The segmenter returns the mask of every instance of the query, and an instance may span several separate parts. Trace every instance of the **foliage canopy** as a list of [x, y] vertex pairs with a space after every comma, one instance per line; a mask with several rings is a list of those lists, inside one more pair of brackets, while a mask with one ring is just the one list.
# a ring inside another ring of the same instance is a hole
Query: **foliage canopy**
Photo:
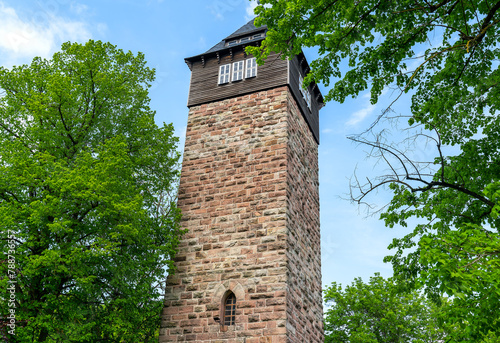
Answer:
[[[403, 148], [384, 142], [374, 126], [352, 140], [370, 145], [377, 156], [388, 163], [389, 171], [366, 184], [354, 182], [353, 187], [359, 192], [353, 199], [360, 202], [377, 187], [388, 185], [395, 195], [382, 216], [387, 226], [408, 225], [408, 220], [418, 218], [421, 222], [411, 233], [400, 239], [395, 239], [390, 246], [396, 252], [385, 260], [392, 262], [395, 274], [400, 283], [415, 288], [423, 287], [438, 302], [442, 294], [454, 295], [454, 309], [448, 318], [462, 327], [453, 337], [458, 341], [479, 341], [489, 333], [498, 334], [500, 329], [500, 313], [496, 309], [500, 300], [500, 80], [499, 62], [500, 2], [484, 0], [404, 0], [398, 1], [364, 0], [357, 1], [341, 0], [262, 0], [256, 10], [258, 15], [257, 24], [267, 24], [269, 31], [261, 47], [247, 48], [248, 52], [257, 55], [260, 62], [272, 51], [280, 51], [285, 56], [294, 56], [305, 47], [318, 47], [319, 57], [311, 62], [311, 71], [305, 80], [333, 84], [325, 99], [343, 102], [349, 95], [354, 97], [367, 90], [371, 91], [371, 100], [374, 104], [385, 89], [392, 88], [398, 93], [411, 95], [411, 106], [406, 113], [400, 115], [415, 132], [415, 137], [424, 138], [435, 145], [435, 160], [421, 161], [410, 158]], [[445, 146], [455, 146], [453, 152], [445, 155]]]
[[158, 326], [162, 302], [160, 292], [178, 242], [180, 213], [172, 199], [177, 184], [179, 155], [172, 125], [157, 126], [149, 102], [148, 89], [154, 79], [154, 70], [147, 67], [143, 54], [126, 53], [110, 44], [92, 40], [83, 45], [67, 43], [50, 60], [35, 58], [31, 64], [8, 69], [0, 68], [0, 87], [3, 92], [0, 102], [0, 249], [9, 262], [0, 264], [0, 287], [4, 295], [7, 287], [15, 286], [15, 302], [2, 297], [0, 302], [2, 317], [15, 308], [16, 326], [12, 342], [153, 342]]
[[439, 308], [422, 296], [416, 290], [404, 293], [398, 292], [398, 286], [390, 279], [386, 280], [376, 273], [367, 284], [359, 278], [355, 279], [352, 285], [343, 288], [335, 282], [324, 290], [324, 297], [327, 307], [325, 319], [325, 342], [330, 343], [338, 342], [353, 343], [409, 342], [438, 342], [445, 337], [445, 333], [438, 323], [438, 316]]

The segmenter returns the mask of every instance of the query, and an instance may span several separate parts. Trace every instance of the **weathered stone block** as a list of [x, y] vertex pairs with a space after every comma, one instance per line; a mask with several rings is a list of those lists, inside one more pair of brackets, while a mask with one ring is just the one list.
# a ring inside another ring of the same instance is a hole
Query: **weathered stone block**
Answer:
[[[160, 338], [160, 342], [192, 342], [301, 343], [318, 343], [323, 341], [320, 260], [318, 169], [317, 144], [288, 87], [284, 86], [190, 108], [178, 203], [183, 213], [182, 226], [188, 230], [181, 242], [176, 260], [176, 274], [169, 276]], [[223, 329], [213, 318], [221, 315], [221, 302], [226, 290], [231, 290], [237, 297], [237, 324]]]

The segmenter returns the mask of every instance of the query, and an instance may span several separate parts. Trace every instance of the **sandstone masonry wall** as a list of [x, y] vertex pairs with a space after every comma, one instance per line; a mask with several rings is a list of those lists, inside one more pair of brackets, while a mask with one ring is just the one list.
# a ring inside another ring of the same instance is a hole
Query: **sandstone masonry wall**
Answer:
[[288, 272], [287, 277], [287, 329], [289, 343], [324, 342], [321, 272], [320, 232], [318, 154], [318, 147], [293, 97], [289, 96], [287, 106], [289, 114], [287, 124], [288, 137], [287, 144], [287, 247], [286, 251]]
[[[176, 273], [168, 278], [160, 334], [160, 342], [183, 342], [187, 341], [221, 343], [237, 342], [254, 343], [320, 342], [321, 335], [313, 330], [321, 323], [321, 302], [319, 265], [310, 267], [309, 263], [318, 263], [319, 249], [319, 232], [313, 232], [315, 223], [319, 223], [319, 206], [317, 197], [317, 146], [286, 85], [285, 86], [190, 108], [189, 114], [178, 204], [183, 213], [182, 226], [188, 230], [180, 244], [176, 260]], [[230, 289], [237, 297], [236, 324], [224, 331], [213, 318], [220, 315], [222, 297]], [[295, 149], [313, 149], [301, 153]], [[312, 193], [308, 195], [298, 194], [305, 191]], [[310, 244], [317, 244], [312, 251]], [[304, 185], [293, 184], [305, 181]], [[314, 212], [303, 216], [309, 210]], [[302, 160], [312, 158], [309, 162]]]

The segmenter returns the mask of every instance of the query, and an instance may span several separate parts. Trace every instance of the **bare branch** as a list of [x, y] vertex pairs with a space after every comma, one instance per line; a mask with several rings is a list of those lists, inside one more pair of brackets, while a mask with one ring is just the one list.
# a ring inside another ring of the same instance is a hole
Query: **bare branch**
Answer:
[[[462, 180], [458, 182], [448, 179], [445, 172], [448, 167], [445, 156], [442, 150], [442, 145], [441, 136], [437, 129], [434, 125], [427, 123], [435, 134], [431, 135], [426, 133], [418, 133], [403, 140], [402, 142], [409, 141], [409, 144], [417, 144], [417, 139], [422, 138], [429, 142], [434, 142], [437, 153], [437, 163], [439, 166], [439, 179], [435, 179], [435, 172], [428, 172], [425, 170], [432, 170], [431, 165], [436, 163], [417, 161], [411, 158], [406, 151], [399, 148], [393, 144], [387, 144], [381, 141], [382, 133], [375, 134], [373, 141], [364, 137], [368, 133], [373, 134], [374, 127], [381, 118], [377, 118], [377, 123], [373, 124], [369, 130], [360, 135], [347, 137], [353, 141], [373, 148], [369, 156], [376, 157], [386, 165], [390, 172], [372, 179], [367, 179], [367, 183], [361, 184], [355, 174], [351, 179], [350, 188], [351, 200], [359, 204], [364, 203], [364, 199], [371, 193], [379, 188], [389, 184], [400, 184], [413, 193], [421, 193], [436, 189], [442, 189], [446, 188], [455, 190], [461, 193], [466, 194], [488, 206], [489, 210], [485, 211], [489, 213], [494, 206], [494, 202], [485, 197], [481, 194], [468, 188], [464, 179], [459, 170], [454, 170], [456, 175]], [[394, 119], [400, 119], [405, 116], [399, 116]]]

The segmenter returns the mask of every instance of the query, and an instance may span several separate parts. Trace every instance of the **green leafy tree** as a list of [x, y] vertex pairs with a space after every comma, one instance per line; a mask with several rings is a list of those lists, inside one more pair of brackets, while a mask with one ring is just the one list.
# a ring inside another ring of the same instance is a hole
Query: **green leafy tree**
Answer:
[[[371, 91], [371, 103], [376, 103], [385, 89], [393, 88], [399, 97], [405, 93], [412, 97], [408, 113], [399, 115], [414, 132], [413, 143], [434, 143], [435, 159], [430, 162], [412, 158], [407, 149], [384, 140], [377, 130], [377, 122], [363, 134], [352, 137], [355, 141], [370, 145], [374, 154], [389, 164], [388, 172], [363, 185], [355, 179], [353, 186], [359, 193], [352, 199], [361, 203], [374, 190], [389, 184], [394, 196], [382, 216], [387, 226], [407, 226], [410, 219], [419, 220], [412, 233], [394, 241], [389, 247], [396, 252], [385, 260], [392, 262], [398, 282], [414, 288], [424, 287], [429, 295], [438, 301], [442, 294], [454, 295], [455, 310], [450, 312], [449, 318], [462, 327], [453, 336], [456, 341], [479, 341], [491, 333], [498, 335], [500, 330], [500, 245], [500, 74], [499, 67], [500, 2], [483, 0], [404, 0], [398, 1], [364, 0], [357, 1], [341, 0], [262, 0], [256, 11], [259, 16], [256, 24], [267, 24], [269, 31], [261, 47], [247, 47], [248, 52], [258, 56], [260, 62], [272, 51], [281, 51], [285, 57], [295, 55], [303, 48], [318, 47], [319, 57], [311, 62], [311, 71], [305, 80], [333, 84], [325, 99], [341, 102], [366, 90]], [[390, 108], [378, 119], [387, 118]]]
[[416, 291], [412, 291], [403, 293], [399, 292], [398, 287], [391, 279], [386, 280], [378, 274], [374, 275], [368, 283], [364, 283], [360, 278], [356, 278], [352, 284], [344, 289], [335, 282], [324, 290], [324, 299], [327, 306], [325, 321], [325, 342], [367, 343], [426, 342], [439, 342], [446, 337], [445, 332], [438, 324], [438, 315], [439, 309]]
[[110, 44], [92, 40], [83, 45], [67, 43], [50, 60], [35, 58], [31, 64], [8, 69], [0, 68], [0, 87], [3, 93], [0, 99], [0, 246], [2, 261], [0, 265], [1, 315], [4, 321], [15, 310], [15, 335], [8, 335], [11, 342], [151, 342], [158, 333], [162, 286], [181, 233], [179, 226], [180, 214], [173, 201], [178, 179], [178, 162], [177, 141], [171, 125], [156, 126], [154, 119], [155, 112], [149, 108], [148, 89], [154, 79], [154, 70], [147, 67], [143, 54], [126, 53]]

